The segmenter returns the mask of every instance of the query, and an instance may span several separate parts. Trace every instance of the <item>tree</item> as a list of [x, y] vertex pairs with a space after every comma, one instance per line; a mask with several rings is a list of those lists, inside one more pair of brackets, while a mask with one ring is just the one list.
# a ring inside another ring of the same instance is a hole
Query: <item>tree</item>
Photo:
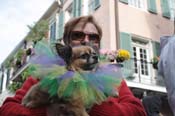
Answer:
[[43, 37], [45, 37], [47, 33], [49, 28], [48, 23], [48, 21], [44, 20], [42, 20], [40, 21], [33, 26], [31, 25], [26, 26], [30, 29], [30, 31], [26, 39], [26, 40], [31, 41], [33, 41], [35, 44], [38, 40], [39, 41], [43, 39]]

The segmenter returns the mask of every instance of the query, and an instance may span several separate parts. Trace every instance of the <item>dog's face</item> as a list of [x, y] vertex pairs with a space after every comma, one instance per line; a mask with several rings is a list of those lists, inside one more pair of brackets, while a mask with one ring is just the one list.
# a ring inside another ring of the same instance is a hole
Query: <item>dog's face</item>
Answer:
[[95, 69], [93, 68], [97, 65], [98, 61], [98, 57], [96, 53], [92, 47], [88, 46], [80, 46], [72, 48], [73, 53], [72, 56], [70, 66], [75, 69], [78, 70], [90, 70]]
[[68, 68], [69, 70], [80, 71], [80, 70], [87, 71], [93, 70], [97, 65], [98, 61], [98, 55], [92, 47], [88, 46], [77, 46], [72, 48], [69, 46], [64, 46], [66, 47], [58, 48], [57, 49], [58, 53], [66, 62], [68, 66]]

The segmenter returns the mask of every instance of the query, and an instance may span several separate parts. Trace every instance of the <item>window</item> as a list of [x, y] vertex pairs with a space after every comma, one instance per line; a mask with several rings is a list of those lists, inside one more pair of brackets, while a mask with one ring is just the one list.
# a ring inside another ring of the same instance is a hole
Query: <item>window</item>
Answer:
[[146, 0], [128, 0], [128, 4], [137, 8], [138, 8], [146, 10]]
[[148, 50], [147, 49], [134, 46], [133, 45], [133, 50], [134, 64], [135, 73], [140, 73], [142, 75], [148, 76], [149, 75], [148, 72], [148, 67], [147, 54]]
[[83, 12], [82, 15], [88, 15], [88, 0], [83, 0], [82, 8]]
[[132, 37], [132, 45], [134, 66], [134, 75], [139, 78], [137, 78], [138, 80], [136, 81], [140, 82], [150, 84], [151, 80], [152, 82], [151, 78], [152, 72], [150, 70], [152, 65], [150, 63], [150, 57], [149, 57], [151, 53], [150, 52], [150, 47], [151, 47], [149, 43], [149, 41], [147, 41], [134, 37]]
[[6, 87], [7, 79], [6, 71], [3, 72], [1, 72], [0, 77], [0, 92], [4, 91], [5, 90], [7, 86]]
[[65, 11], [65, 23], [71, 18], [73, 17], [73, 3], [71, 3], [67, 9]]

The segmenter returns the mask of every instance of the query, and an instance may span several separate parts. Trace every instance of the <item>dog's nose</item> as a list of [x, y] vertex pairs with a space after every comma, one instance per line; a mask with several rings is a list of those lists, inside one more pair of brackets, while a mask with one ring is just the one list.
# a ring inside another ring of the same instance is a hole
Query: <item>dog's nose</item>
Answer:
[[96, 54], [92, 57], [96, 63], [97, 61], [98, 63], [98, 56]]

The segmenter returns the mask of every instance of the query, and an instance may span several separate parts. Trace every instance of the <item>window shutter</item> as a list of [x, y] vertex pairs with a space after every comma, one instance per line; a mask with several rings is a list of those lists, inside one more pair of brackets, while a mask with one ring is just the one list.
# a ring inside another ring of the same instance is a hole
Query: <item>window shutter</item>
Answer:
[[100, 7], [100, 0], [94, 0], [94, 10], [95, 10]]
[[56, 38], [55, 35], [56, 35], [55, 31], [56, 33], [56, 22], [55, 22], [51, 25], [50, 32], [50, 38], [51, 42], [54, 42]]
[[159, 56], [160, 54], [160, 43], [153, 41], [152, 40], [153, 53], [154, 56]]
[[56, 37], [56, 22], [54, 22], [53, 27], [53, 41], [55, 41]]
[[[131, 44], [132, 40], [131, 39], [131, 35], [127, 33], [123, 32], [120, 32], [120, 48], [123, 49], [128, 50], [130, 52], [130, 56], [132, 59], [132, 53], [133, 55], [132, 51], [132, 47]], [[133, 65], [133, 60], [131, 59], [129, 60], [128, 60], [123, 63], [124, 67], [122, 68], [124, 77], [132, 76], [134, 72]]]
[[148, 3], [148, 11], [152, 13], [157, 13], [156, 2], [156, 0], [149, 0], [147, 1]]
[[64, 12], [62, 10], [59, 15], [59, 19], [58, 28], [58, 39], [61, 39], [63, 35], [64, 27]]
[[61, 4], [65, 1], [64, 0], [60, 0]]
[[128, 0], [119, 0], [120, 2], [128, 4]]
[[6, 74], [7, 78], [6, 83], [6, 87], [8, 87], [10, 79], [10, 68], [8, 68]]
[[76, 1], [78, 0], [73, 0], [73, 8], [72, 13], [75, 18], [76, 15]]
[[77, 9], [77, 15], [80, 16], [81, 16], [82, 6], [82, 0], [78, 0], [78, 9], [77, 7], [78, 11]]
[[168, 0], [161, 0], [161, 3], [162, 15], [167, 18], [170, 18], [170, 10], [168, 2]]
[[82, 3], [82, 0], [73, 0], [73, 16], [76, 17], [80, 16], [81, 15], [82, 5], [81, 7]]

